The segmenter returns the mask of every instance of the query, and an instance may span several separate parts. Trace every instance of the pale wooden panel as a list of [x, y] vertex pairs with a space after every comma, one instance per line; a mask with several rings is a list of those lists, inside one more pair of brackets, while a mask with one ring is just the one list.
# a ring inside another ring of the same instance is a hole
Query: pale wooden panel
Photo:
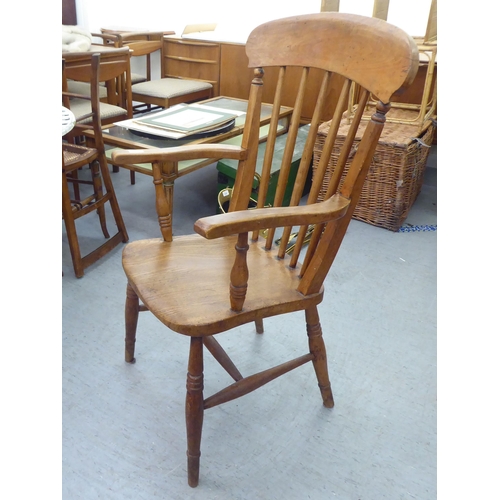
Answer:
[[[389, 102], [392, 94], [408, 81], [412, 81], [416, 73], [416, 67], [414, 63], [419, 57], [418, 49], [414, 41], [402, 30], [381, 20], [347, 14], [334, 13], [310, 14], [309, 22], [314, 23], [315, 31], [307, 30], [305, 36], [297, 37], [296, 34], [305, 30], [305, 25], [300, 18], [287, 18], [285, 22], [271, 21], [256, 28], [249, 36], [246, 47], [251, 66], [282, 66], [286, 60], [290, 66], [307, 66], [325, 69], [345, 76], [348, 69], [353, 79], [372, 92], [385, 102]], [[331, 57], [331, 52], [324, 50], [318, 50], [318, 40], [329, 39], [332, 45], [341, 47], [345, 45], [345, 40], [351, 36], [352, 45], [337, 58]], [[352, 37], [351, 28], [355, 26], [356, 36]], [[359, 51], [363, 51], [363, 57], [358, 57]]]
[[387, 21], [390, 0], [374, 0], [374, 3], [372, 17], [373, 17]]
[[321, 12], [338, 12], [339, 8], [340, 0], [322, 0], [321, 5]]
[[432, 42], [437, 40], [437, 0], [432, 0], [426, 32], [424, 40], [426, 42]]

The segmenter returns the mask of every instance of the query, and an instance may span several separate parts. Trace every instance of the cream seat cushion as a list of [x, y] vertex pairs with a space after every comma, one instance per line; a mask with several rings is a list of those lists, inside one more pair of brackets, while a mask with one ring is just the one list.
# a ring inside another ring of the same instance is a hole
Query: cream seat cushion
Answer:
[[174, 78], [164, 78], [162, 79], [154, 80], [132, 85], [132, 94], [145, 95], [152, 97], [169, 99], [191, 93], [212, 88], [211, 83], [193, 80]]
[[[82, 95], [87, 96], [91, 95], [90, 87], [91, 88], [89, 83], [77, 81], [67, 80], [68, 92]], [[107, 91], [105, 86], [99, 85], [99, 99], [103, 99], [107, 98]]]
[[140, 74], [135, 73], [131, 73], [131, 83], [132, 85], [143, 82], [147, 81], [147, 78], [144, 76]]
[[[101, 121], [108, 118], [127, 116], [127, 110], [121, 107], [101, 102], [100, 107]], [[90, 101], [74, 98], [76, 99], [70, 99], [70, 109], [78, 120], [79, 117], [91, 112], [91, 105]], [[91, 118], [84, 120], [80, 123], [91, 123]]]

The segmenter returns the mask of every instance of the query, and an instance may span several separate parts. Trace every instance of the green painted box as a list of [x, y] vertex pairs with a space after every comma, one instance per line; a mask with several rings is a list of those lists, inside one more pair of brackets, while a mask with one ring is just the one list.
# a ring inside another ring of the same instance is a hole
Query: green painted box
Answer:
[[[309, 130], [309, 125], [299, 128], [293, 155], [289, 178], [283, 201], [283, 206], [288, 206], [290, 201], [296, 176]], [[266, 204], [273, 204], [280, 169], [284, 150], [286, 144], [287, 134], [284, 134], [276, 138], [275, 149], [271, 169], [271, 176], [266, 200]], [[233, 187], [235, 179], [238, 160], [223, 159], [217, 163], [218, 179], [218, 193], [228, 187]], [[265, 142], [260, 144], [258, 154], [256, 166], [256, 173], [260, 175], [262, 172], [262, 167], [266, 144]], [[258, 182], [255, 178], [253, 187], [254, 191], [255, 199], [257, 199], [258, 187]], [[304, 195], [310, 190], [310, 176], [304, 190]], [[219, 206], [217, 211], [220, 212]]]

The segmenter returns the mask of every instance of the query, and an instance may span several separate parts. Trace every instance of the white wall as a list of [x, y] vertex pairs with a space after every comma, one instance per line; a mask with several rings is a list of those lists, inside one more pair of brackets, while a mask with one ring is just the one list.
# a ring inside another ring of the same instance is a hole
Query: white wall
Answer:
[[[125, 0], [76, 0], [78, 24], [92, 32], [99, 32], [101, 27], [122, 27], [155, 30], [173, 30], [180, 35], [185, 25], [201, 22], [217, 22], [219, 30], [232, 33], [243, 42], [254, 27], [269, 20], [292, 15], [320, 12], [321, 0], [250, 0], [244, 3], [240, 0], [141, 0], [137, 1]], [[399, 26], [413, 36], [423, 36], [425, 33], [431, 0], [391, 0], [388, 21]], [[340, 11], [372, 16], [373, 0], [340, 0]]]
[[[99, 32], [101, 27], [122, 27], [155, 30], [174, 30], [179, 35], [187, 24], [213, 22], [218, 23], [218, 28], [223, 27], [227, 30], [233, 30], [244, 41], [251, 30], [257, 25], [269, 20], [291, 15], [302, 14], [320, 11], [321, 0], [254, 0], [244, 3], [239, 0], [218, 0], [214, 1], [202, 0], [142, 0], [138, 2], [126, 0], [119, 3], [115, 0], [76, 0], [78, 24], [92, 32]], [[126, 3], [130, 3], [131, 8], [127, 10]]]
[[[431, 0], [390, 0], [387, 21], [403, 29], [412, 36], [424, 36], [426, 31], [431, 4]], [[348, 12], [368, 16], [372, 16], [374, 0], [340, 0], [339, 12]]]

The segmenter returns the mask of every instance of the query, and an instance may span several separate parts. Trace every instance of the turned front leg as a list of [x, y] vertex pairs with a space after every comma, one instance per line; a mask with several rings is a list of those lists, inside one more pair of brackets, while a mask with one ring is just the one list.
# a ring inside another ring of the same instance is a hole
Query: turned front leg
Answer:
[[174, 180], [176, 177], [176, 162], [154, 162], [152, 166], [153, 170], [153, 182], [155, 186], [156, 198], [156, 208], [160, 229], [163, 237], [166, 242], [171, 242], [173, 237], [172, 231], [173, 209], [173, 202]]
[[242, 310], [246, 295], [249, 274], [246, 257], [249, 248], [248, 243], [248, 233], [240, 233], [235, 247], [236, 251], [236, 256], [230, 277], [230, 299], [231, 309], [236, 312], [240, 312]]
[[187, 389], [185, 411], [186, 415], [188, 475], [188, 484], [192, 487], [196, 487], [199, 481], [200, 451], [204, 409], [203, 402], [203, 338], [199, 337], [191, 337], [186, 389]]
[[324, 406], [330, 408], [334, 407], [334, 401], [328, 374], [327, 357], [318, 312], [315, 306], [305, 311], [310, 352], [314, 355], [313, 363], [323, 401]]
[[125, 311], [125, 328], [126, 332], [125, 343], [125, 360], [129, 363], [135, 363], [135, 359], [134, 354], [135, 350], [136, 334], [139, 311], [139, 298], [129, 283], [127, 283]]

